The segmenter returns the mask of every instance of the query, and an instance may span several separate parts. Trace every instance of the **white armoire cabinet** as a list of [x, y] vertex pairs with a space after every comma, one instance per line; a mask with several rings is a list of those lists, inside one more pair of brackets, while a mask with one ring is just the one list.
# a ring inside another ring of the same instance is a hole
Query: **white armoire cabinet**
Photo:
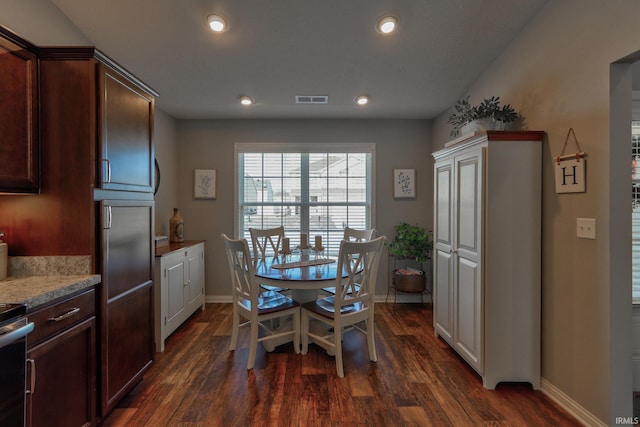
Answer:
[[500, 382], [530, 382], [535, 390], [540, 388], [541, 258], [541, 148], [544, 131], [488, 131], [462, 137], [447, 144], [445, 148], [434, 153], [434, 326], [436, 335], [441, 337], [479, 373], [486, 388], [493, 389]]
[[204, 308], [204, 290], [205, 286], [204, 265], [204, 241], [187, 241], [182, 243], [172, 243], [168, 246], [156, 249], [156, 265], [155, 276], [156, 280], [155, 293], [155, 346], [157, 352], [163, 352], [166, 338], [170, 335], [196, 311]]

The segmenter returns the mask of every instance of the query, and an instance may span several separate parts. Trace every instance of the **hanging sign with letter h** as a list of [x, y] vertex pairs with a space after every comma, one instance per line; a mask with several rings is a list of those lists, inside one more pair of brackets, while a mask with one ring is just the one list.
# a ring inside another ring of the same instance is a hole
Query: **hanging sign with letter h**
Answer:
[[[579, 144], [574, 132], [573, 128], [570, 128], [565, 141], [561, 155], [555, 157], [555, 177], [556, 193], [577, 193], [586, 191], [586, 159], [587, 153], [581, 151]], [[575, 154], [564, 154], [570, 134], [573, 135], [574, 140], [578, 150]]]

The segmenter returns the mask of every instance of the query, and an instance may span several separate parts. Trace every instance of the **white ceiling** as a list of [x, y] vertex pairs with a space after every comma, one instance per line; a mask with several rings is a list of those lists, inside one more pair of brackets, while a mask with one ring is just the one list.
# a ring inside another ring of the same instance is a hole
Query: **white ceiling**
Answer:
[[[540, 9], [548, 0], [199, 0], [51, 0], [76, 25], [93, 44], [159, 92], [157, 107], [179, 119], [254, 118], [432, 118], [451, 106]], [[398, 16], [399, 24], [396, 34], [383, 35], [374, 30], [377, 20], [388, 13]], [[208, 30], [206, 17], [214, 12], [228, 18], [231, 27], [225, 33], [215, 34]], [[295, 95], [329, 95], [329, 103], [325, 105], [295, 105]], [[249, 107], [241, 107], [236, 98], [241, 94], [251, 95], [257, 103]], [[365, 107], [357, 107], [352, 100], [359, 94], [368, 94], [372, 101]]]

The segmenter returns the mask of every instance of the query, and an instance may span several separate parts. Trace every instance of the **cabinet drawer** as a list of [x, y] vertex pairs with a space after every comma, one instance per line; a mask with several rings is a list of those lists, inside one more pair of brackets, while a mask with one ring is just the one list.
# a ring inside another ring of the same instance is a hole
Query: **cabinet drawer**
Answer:
[[78, 322], [95, 314], [95, 290], [91, 289], [83, 293], [69, 299], [50, 305], [28, 314], [29, 321], [34, 323], [34, 330], [28, 337], [28, 343], [29, 347], [53, 335]]
[[184, 262], [185, 255], [186, 249], [181, 249], [176, 251], [166, 254], [162, 256], [162, 260], [165, 268], [179, 263]]

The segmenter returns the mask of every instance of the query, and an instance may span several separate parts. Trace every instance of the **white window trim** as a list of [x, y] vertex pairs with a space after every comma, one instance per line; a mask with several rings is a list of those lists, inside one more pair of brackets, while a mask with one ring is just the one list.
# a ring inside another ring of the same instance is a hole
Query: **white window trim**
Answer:
[[239, 153], [248, 152], [283, 152], [281, 153], [292, 152], [320, 153], [333, 152], [351, 153], [362, 152], [371, 153], [371, 210], [370, 215], [372, 228], [376, 228], [376, 169], [376, 143], [370, 143], [279, 143], [271, 142], [263, 143], [234, 143], [234, 236], [237, 238], [240, 232], [239, 227], [239, 201], [238, 197], [239, 191], [238, 160]]

